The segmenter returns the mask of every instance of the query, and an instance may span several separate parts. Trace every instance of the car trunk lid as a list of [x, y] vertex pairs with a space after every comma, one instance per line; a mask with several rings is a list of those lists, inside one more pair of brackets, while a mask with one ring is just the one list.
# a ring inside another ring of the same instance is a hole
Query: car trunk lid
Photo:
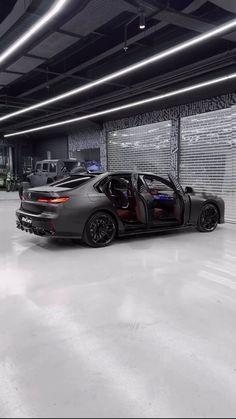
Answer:
[[[72, 190], [68, 188], [58, 187], [47, 186], [41, 187], [31, 189], [24, 191], [22, 200], [21, 209], [29, 213], [36, 214], [40, 214], [46, 210], [50, 212], [55, 212], [57, 208], [57, 205], [48, 203], [47, 200], [52, 199], [56, 199], [64, 197], [68, 197], [69, 192]], [[39, 200], [44, 201], [46, 202], [39, 202]]]

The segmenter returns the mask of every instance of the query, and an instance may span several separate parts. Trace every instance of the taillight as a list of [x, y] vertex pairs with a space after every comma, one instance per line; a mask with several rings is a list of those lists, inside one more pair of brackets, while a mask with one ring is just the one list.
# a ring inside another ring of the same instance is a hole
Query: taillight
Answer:
[[68, 202], [70, 198], [68, 197], [62, 197], [58, 198], [41, 198], [37, 199], [37, 202], [43, 203], [56, 204], [60, 204]]

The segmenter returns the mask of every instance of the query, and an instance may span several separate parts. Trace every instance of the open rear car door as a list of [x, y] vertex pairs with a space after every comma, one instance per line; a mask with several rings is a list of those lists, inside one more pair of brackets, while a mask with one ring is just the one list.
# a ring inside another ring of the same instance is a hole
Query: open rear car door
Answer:
[[138, 221], [143, 224], [147, 225], [148, 221], [147, 216], [147, 210], [145, 200], [142, 196], [139, 190], [139, 175], [137, 172], [133, 172], [131, 177], [133, 192], [135, 197], [136, 203], [136, 212]]

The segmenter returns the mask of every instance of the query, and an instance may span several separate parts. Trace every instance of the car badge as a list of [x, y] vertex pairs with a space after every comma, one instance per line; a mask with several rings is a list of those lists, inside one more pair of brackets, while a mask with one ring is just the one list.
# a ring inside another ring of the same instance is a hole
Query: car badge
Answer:
[[32, 198], [32, 194], [30, 193], [28, 193], [28, 198], [31, 199]]

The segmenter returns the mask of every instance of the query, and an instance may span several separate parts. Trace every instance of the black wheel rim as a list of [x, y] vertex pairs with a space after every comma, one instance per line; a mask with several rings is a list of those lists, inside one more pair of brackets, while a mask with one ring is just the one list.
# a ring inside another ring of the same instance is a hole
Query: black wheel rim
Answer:
[[202, 213], [201, 220], [201, 224], [205, 231], [213, 231], [216, 227], [218, 223], [219, 218], [217, 209], [213, 205], [209, 205], [205, 207]]
[[93, 242], [97, 245], [106, 245], [110, 243], [113, 239], [115, 235], [116, 229], [115, 224], [112, 218], [108, 215], [100, 215], [93, 219], [90, 225], [90, 236]]

